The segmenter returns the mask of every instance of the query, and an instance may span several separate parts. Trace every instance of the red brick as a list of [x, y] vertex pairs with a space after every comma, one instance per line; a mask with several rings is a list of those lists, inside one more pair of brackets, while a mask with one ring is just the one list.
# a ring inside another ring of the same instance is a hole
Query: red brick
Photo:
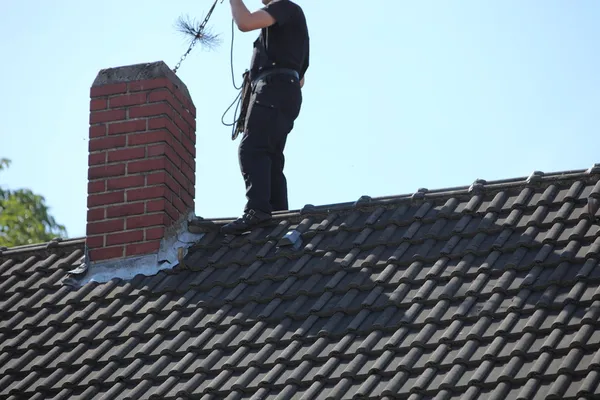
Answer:
[[103, 151], [102, 152], [94, 153], [90, 153], [88, 157], [88, 166], [103, 164], [106, 162], [106, 153], [107, 152]]
[[125, 120], [126, 116], [126, 109], [118, 109], [116, 110], [94, 111], [90, 113], [90, 118], [89, 123], [92, 124], [117, 121], [121, 120]]
[[132, 174], [144, 172], [156, 171], [161, 170], [165, 170], [167, 161], [165, 157], [157, 157], [157, 158], [141, 160], [139, 161], [132, 161], [127, 163], [127, 173]]
[[163, 238], [165, 233], [165, 228], [163, 227], [154, 227], [152, 228], [146, 228], [145, 233], [145, 240], [154, 240], [158, 239], [159, 240]]
[[134, 93], [121, 95], [109, 98], [109, 103], [111, 108], [130, 106], [134, 105], [145, 104], [147, 101], [148, 94], [144, 92], [137, 92], [139, 93]]
[[135, 231], [130, 231], [111, 234], [106, 236], [106, 245], [108, 246], [120, 244], [133, 243], [142, 241], [144, 236], [144, 230], [137, 230]]
[[94, 248], [103, 247], [104, 245], [104, 240], [105, 236], [103, 235], [98, 235], [96, 236], [87, 236], [86, 239], [86, 244], [88, 248]]
[[108, 162], [112, 162], [132, 160], [137, 159], [144, 158], [146, 155], [146, 151], [145, 147], [138, 147], [134, 148], [127, 148], [111, 151], [108, 154]]
[[128, 188], [143, 187], [145, 183], [145, 177], [142, 175], [136, 175], [132, 176], [128, 176], [120, 178], [113, 178], [107, 180], [107, 190], [125, 189]]
[[181, 106], [180, 102], [177, 100], [171, 91], [166, 88], [155, 90], [149, 93], [148, 98], [149, 103], [165, 101], [169, 102], [175, 109]]
[[103, 234], [113, 232], [122, 231], [124, 228], [124, 219], [117, 219], [113, 220], [89, 223], [87, 224], [86, 235]]
[[87, 207], [89, 208], [106, 205], [115, 204], [124, 202], [124, 198], [125, 196], [124, 191], [119, 191], [117, 192], [112, 192], [100, 194], [90, 194], [87, 198]]
[[92, 222], [99, 221], [105, 219], [105, 210], [104, 206], [99, 208], [91, 209], [87, 211], [87, 222]]
[[109, 259], [120, 258], [124, 256], [124, 246], [120, 245], [121, 246], [106, 247], [90, 250], [89, 255], [91, 262], [107, 260]]
[[91, 98], [96, 97], [111, 95], [115, 94], [124, 93], [127, 91], [127, 83], [118, 83], [114, 84], [99, 86], [95, 86], [91, 88], [90, 93]]
[[189, 148], [184, 147], [181, 142], [177, 141], [173, 141], [172, 146], [175, 152], [179, 157], [184, 158], [188, 158], [193, 155]]
[[164, 225], [168, 223], [165, 218], [165, 213], [158, 213], [156, 214], [147, 214], [139, 216], [128, 217], [126, 223], [126, 229], [135, 229], [140, 228], [160, 225]]
[[164, 198], [170, 200], [169, 189], [164, 185], [158, 185], [160, 186], [155, 186], [143, 188], [127, 190], [127, 201], [129, 202], [141, 200], [157, 199]]
[[115, 136], [111, 137], [107, 137], [90, 139], [89, 144], [89, 152], [97, 151], [101, 150], [121, 148], [126, 146], [126, 142], [127, 140], [126, 136]]
[[173, 134], [181, 133], [179, 129], [168, 116], [160, 116], [158, 117], [148, 119], [148, 130], [163, 129], [167, 130]]
[[193, 129], [191, 125], [184, 120], [181, 116], [177, 115], [176, 115], [172, 117], [174, 121], [183, 134], [183, 135], [189, 139], [190, 131]]
[[96, 181], [89, 181], [88, 184], [88, 194], [105, 192], [106, 190], [106, 181], [104, 180], [100, 180]]
[[178, 114], [181, 119], [181, 121], [188, 125], [189, 129], [185, 131], [186, 135], [189, 137], [191, 132], [194, 132], [196, 128], [196, 123], [195, 118], [190, 115], [184, 108], [180, 107], [175, 109], [178, 111]]
[[189, 137], [182, 136], [184, 137], [181, 138], [185, 149], [186, 149], [188, 153], [195, 157], [196, 155], [196, 147]]
[[167, 78], [162, 78], [158, 79], [154, 79], [142, 80], [129, 83], [129, 91], [131, 92], [155, 89], [163, 87], [169, 88], [173, 88], [172, 82]]
[[166, 203], [167, 203], [165, 199], [159, 199], [157, 200], [151, 200], [146, 202], [146, 213], [156, 212], [158, 211], [162, 211], [166, 209]]
[[181, 198], [187, 206], [193, 208], [194, 206], [194, 198], [189, 194], [185, 191], [182, 191], [181, 194]]
[[173, 204], [180, 213], [185, 213], [188, 211], [186, 206], [182, 200], [178, 197], [174, 197], [173, 200]]
[[166, 209], [168, 215], [173, 221], [177, 221], [180, 217], [181, 215], [177, 210], [172, 204], [172, 203], [169, 202], [165, 205], [167, 206]]
[[98, 98], [96, 99], [92, 99], [90, 102], [90, 111], [92, 111], [103, 110], [107, 108], [108, 104], [107, 100], [102, 98]]
[[123, 162], [122, 164], [107, 165], [93, 166], [88, 169], [88, 179], [92, 180], [93, 179], [103, 178], [108, 177], [121, 176], [125, 174], [126, 166]]
[[89, 137], [92, 138], [96, 138], [106, 136], [107, 132], [107, 129], [106, 124], [97, 124], [99, 125], [90, 126], [89, 131]]
[[151, 241], [145, 242], [140, 243], [130, 244], [126, 246], [126, 256], [142, 255], [155, 253], [159, 250], [160, 246], [160, 239], [155, 241]]
[[185, 175], [178, 169], [174, 169], [172, 174], [173, 176], [179, 184], [183, 187], [187, 187], [189, 181]]
[[146, 185], [149, 186], [157, 184], [162, 184], [166, 183], [166, 178], [167, 174], [164, 170], [159, 172], [154, 172], [147, 175], [146, 176]]
[[[175, 112], [171, 114], [168, 114], [177, 119], [178, 113], [183, 113], [189, 115], [185, 109], [185, 105], [176, 98], [171, 92], [166, 89], [152, 91], [148, 97], [149, 103], [160, 102], [166, 102], [172, 107]], [[186, 117], [179, 117], [182, 118]]]
[[143, 202], [139, 202], [135, 203], [130, 203], [122, 204], [111, 206], [106, 208], [106, 218], [112, 218], [121, 217], [135, 215], [143, 214], [145, 206]]
[[134, 132], [145, 131], [147, 126], [147, 119], [137, 119], [135, 120], [130, 120], [122, 122], [112, 123], [108, 125], [108, 135], [120, 134]]
[[148, 145], [147, 156], [150, 157], [162, 155], [166, 155], [169, 160], [178, 168], [180, 167], [183, 161], [181, 157], [175, 152], [171, 146], [165, 143], [160, 143], [162, 144], [157, 144], [149, 146]]
[[148, 146], [147, 156], [149, 157], [153, 157], [161, 155], [165, 155], [169, 146], [165, 143], [161, 143], [159, 144], [155, 144]]
[[177, 196], [182, 188], [176, 181], [175, 181], [171, 175], [166, 172], [158, 172], [147, 175], [146, 182], [147, 185], [166, 184], [169, 188]]
[[187, 164], [183, 164], [181, 167], [181, 171], [182, 171], [184, 175], [187, 179], [189, 183], [195, 184], [195, 174], [191, 167], [190, 168]]
[[127, 141], [129, 146], [141, 145], [145, 144], [165, 142], [169, 144], [172, 140], [172, 135], [168, 132], [164, 130], [159, 131], [145, 132], [144, 133], [132, 134], [127, 135]]
[[174, 114], [173, 109], [168, 103], [165, 102], [161, 103], [156, 103], [145, 105], [137, 106], [129, 108], [129, 118], [137, 118], [155, 116], [164, 115], [168, 115], [170, 116]]
[[174, 90], [174, 94], [175, 96], [181, 104], [185, 106], [185, 108], [189, 110], [190, 113], [195, 119], [196, 115], [196, 109], [192, 101], [188, 96], [184, 95], [182, 91], [178, 90]]

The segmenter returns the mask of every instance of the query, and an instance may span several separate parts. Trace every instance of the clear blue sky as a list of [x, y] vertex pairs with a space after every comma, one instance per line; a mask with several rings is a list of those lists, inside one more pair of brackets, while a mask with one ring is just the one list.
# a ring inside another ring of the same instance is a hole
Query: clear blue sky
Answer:
[[[600, 160], [600, 55], [597, 42], [600, 35], [600, 4], [597, 0], [465, 1], [460, 2], [379, 0], [369, 2], [298, 0], [305, 10], [311, 35], [311, 66], [307, 74], [302, 112], [289, 139], [286, 154], [291, 208], [356, 200], [362, 195], [379, 196], [412, 193], [421, 187], [434, 188], [471, 184], [477, 177], [490, 180], [527, 175], [535, 170], [548, 171], [587, 168]], [[173, 67], [187, 48], [187, 42], [174, 28], [174, 21], [184, 13], [201, 19], [213, 1], [107, 0], [97, 3], [75, 0], [40, 1], [5, 1], [1, 8], [0, 74], [2, 78], [0, 156], [11, 158], [14, 164], [0, 175], [0, 184], [15, 188], [28, 187], [45, 196], [55, 218], [66, 226], [70, 237], [84, 236], [86, 221], [89, 89], [99, 69], [160, 60]], [[222, 36], [223, 42], [216, 51], [194, 50], [177, 73], [188, 86], [198, 110], [196, 214], [205, 217], [231, 217], [239, 215], [246, 199], [237, 160], [237, 142], [230, 139], [230, 128], [221, 125], [221, 116], [237, 94], [231, 83], [229, 57], [231, 16], [228, 0], [218, 6], [209, 25]], [[251, 56], [251, 44], [258, 32], [244, 33], [236, 31], [234, 63], [238, 84]], [[261, 6], [260, 0], [245, 1], [252, 10]]]

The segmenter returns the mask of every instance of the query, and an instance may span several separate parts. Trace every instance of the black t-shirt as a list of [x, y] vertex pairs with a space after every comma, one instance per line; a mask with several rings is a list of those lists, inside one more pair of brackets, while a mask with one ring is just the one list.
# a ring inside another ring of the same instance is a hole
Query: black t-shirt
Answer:
[[262, 30], [258, 38], [255, 42], [251, 65], [250, 75], [253, 80], [260, 71], [271, 68], [290, 68], [296, 70], [299, 74], [301, 80], [309, 67], [309, 35], [305, 16], [302, 9], [296, 4], [289, 0], [274, 0], [262, 9], [269, 13], [276, 21], [276, 23]]

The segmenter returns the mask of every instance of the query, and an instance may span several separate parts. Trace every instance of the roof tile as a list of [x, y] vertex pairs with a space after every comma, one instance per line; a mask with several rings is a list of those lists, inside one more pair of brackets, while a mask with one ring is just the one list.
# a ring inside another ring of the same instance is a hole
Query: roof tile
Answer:
[[[595, 175], [576, 174], [558, 177], [538, 174], [531, 183], [490, 184], [479, 180], [470, 191], [422, 191], [413, 197], [364, 201], [344, 207], [285, 214], [269, 226], [239, 237], [223, 238], [213, 229], [191, 248], [183, 266], [151, 276], [89, 284], [73, 291], [60, 283], [63, 276], [82, 258], [83, 242], [57, 244], [51, 248], [20, 253], [9, 250], [1, 253], [0, 330], [0, 397], [76, 398], [182, 398], [191, 394], [198, 398], [310, 398], [381, 398], [386, 395], [408, 399], [509, 398], [577, 398], [598, 391], [600, 364], [600, 338], [596, 324], [600, 314], [599, 225], [588, 218], [587, 197], [599, 191]], [[295, 229], [303, 240], [295, 247], [282, 247], [281, 237]]]

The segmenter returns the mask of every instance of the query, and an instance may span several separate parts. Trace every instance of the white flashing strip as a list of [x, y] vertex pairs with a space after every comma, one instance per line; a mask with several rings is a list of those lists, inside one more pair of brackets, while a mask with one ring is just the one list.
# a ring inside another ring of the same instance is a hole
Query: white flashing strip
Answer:
[[78, 286], [82, 286], [90, 282], [95, 282], [104, 283], [116, 278], [125, 280], [129, 280], [140, 274], [147, 276], [155, 275], [162, 270], [171, 269], [179, 264], [179, 258], [187, 255], [189, 247], [204, 237], [204, 233], [196, 234], [188, 232], [188, 218], [180, 226], [178, 230], [172, 235], [165, 237], [162, 241], [158, 252], [153, 254], [104, 261], [100, 262], [90, 263], [86, 253], [85, 262], [70, 272], [70, 278], [68, 284]]

